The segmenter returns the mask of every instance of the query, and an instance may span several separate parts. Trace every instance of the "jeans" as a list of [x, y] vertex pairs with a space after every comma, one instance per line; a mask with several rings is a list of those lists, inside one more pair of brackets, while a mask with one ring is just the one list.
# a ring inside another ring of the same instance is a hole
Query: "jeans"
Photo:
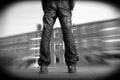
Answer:
[[58, 9], [50, 8], [46, 8], [48, 9], [44, 9], [43, 24], [43, 28], [42, 37], [40, 45], [40, 58], [38, 60], [38, 64], [40, 65], [44, 65], [48, 66], [50, 63], [51, 62], [50, 49], [49, 44], [50, 46], [50, 40], [53, 29], [53, 26], [56, 20], [56, 18], [58, 18], [60, 22], [63, 35], [63, 40], [65, 44], [65, 52], [64, 57], [65, 55], [65, 61], [68, 66], [71, 65], [76, 65], [77, 59], [77, 54], [75, 45], [73, 35], [71, 31], [72, 24], [71, 21], [71, 10], [67, 9], [62, 9], [56, 8]]

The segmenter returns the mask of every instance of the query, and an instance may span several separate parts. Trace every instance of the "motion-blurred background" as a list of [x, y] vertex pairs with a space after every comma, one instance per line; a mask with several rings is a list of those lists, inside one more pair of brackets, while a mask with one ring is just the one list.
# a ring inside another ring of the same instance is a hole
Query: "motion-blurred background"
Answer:
[[[75, 1], [75, 7], [73, 11], [73, 17], [72, 15], [73, 25], [71, 30], [74, 36], [77, 50], [78, 54], [78, 60], [77, 67], [86, 66], [91, 66], [89, 65], [96, 66], [107, 65], [118, 66], [120, 61], [119, 59], [120, 57], [120, 44], [119, 46], [120, 38], [120, 19], [119, 10], [112, 5], [103, 2], [95, 1]], [[43, 14], [41, 5], [41, 1], [18, 1], [8, 5], [3, 9], [1, 9], [0, 20], [0, 50], [0, 64], [2, 68], [7, 69], [28, 69], [26, 68], [33, 69], [38, 69], [39, 67], [37, 63], [37, 59], [38, 59], [40, 55], [39, 51], [40, 47], [39, 48], [41, 38], [42, 28], [42, 18]], [[50, 67], [65, 66], [64, 55], [64, 49], [65, 51], [64, 43], [62, 39], [62, 34], [60, 26], [59, 21], [57, 20], [53, 30], [53, 33], [51, 39], [50, 47], [51, 53], [51, 57], [52, 61]]]

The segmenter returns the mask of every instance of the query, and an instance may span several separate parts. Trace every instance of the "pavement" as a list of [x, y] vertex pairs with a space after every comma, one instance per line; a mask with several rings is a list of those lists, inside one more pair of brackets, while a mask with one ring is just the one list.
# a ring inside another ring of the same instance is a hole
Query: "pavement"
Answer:
[[[10, 76], [5, 77], [1, 74], [0, 75], [2, 75], [2, 78], [6, 78], [11, 77], [16, 78], [18, 78], [14, 80], [22, 80], [20, 79], [27, 80], [32, 80], [30, 79], [35, 80], [76, 80], [74, 79], [79, 80], [101, 80], [99, 79], [103, 80], [103, 79], [104, 78], [106, 78], [110, 77], [109, 80], [113, 79], [114, 80], [116, 79], [114, 78], [120, 78], [118, 74], [118, 77], [111, 78], [111, 75], [112, 76], [117, 72], [119, 72], [120, 74], [120, 61], [119, 59], [117, 60], [106, 60], [108, 64], [90, 65], [81, 65], [77, 66], [77, 72], [75, 73], [68, 73], [68, 70], [66, 65], [64, 64], [61, 65], [61, 64], [50, 65], [48, 68], [49, 72], [47, 74], [43, 74], [39, 73], [40, 69], [40, 67], [36, 64], [38, 63], [27, 66], [26, 67], [24, 63], [22, 66], [20, 65], [15, 64], [15, 66], [8, 67], [7, 67], [5, 71], [6, 71], [6, 73]], [[5, 79], [1, 79], [3, 80]], [[7, 80], [9, 80], [8, 78]], [[12, 78], [11, 80], [13, 80]], [[16, 66], [17, 65], [17, 68]], [[1, 72], [1, 69], [0, 71]], [[107, 79], [105, 79], [104, 80], [105, 80]]]
[[50, 73], [44, 74], [40, 74], [39, 71], [39, 67], [35, 68], [30, 69], [32, 68], [28, 67], [30, 68], [13, 68], [9, 69], [9, 73], [18, 78], [21, 78], [29, 80], [33, 79], [36, 80], [36, 79], [43, 80], [76, 80], [74, 79], [79, 80], [83, 80], [81, 79], [88, 80], [96, 80], [100, 79], [99, 80], [107, 77], [112, 75], [115, 71], [115, 67], [114, 66], [106, 65], [93, 65], [81, 66], [77, 67], [77, 72], [75, 73], [69, 73], [67, 72], [67, 68], [64, 64], [63, 66], [61, 65], [54, 65], [56, 66], [51, 66], [48, 68], [49, 72]]

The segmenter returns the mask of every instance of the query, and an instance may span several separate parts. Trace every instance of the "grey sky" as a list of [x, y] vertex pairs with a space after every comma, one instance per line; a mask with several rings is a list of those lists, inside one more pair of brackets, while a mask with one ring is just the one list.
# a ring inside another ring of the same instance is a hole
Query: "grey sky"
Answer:
[[[20, 2], [12, 5], [8, 7], [2, 15], [1, 17], [0, 15], [0, 24], [1, 22], [0, 27], [1, 25], [0, 33], [0, 37], [8, 36], [13, 35], [35, 31], [37, 28], [37, 24], [42, 24], [42, 20], [43, 14], [41, 3], [40, 1], [34, 1], [36, 2], [30, 1], [25, 1], [27, 2], [23, 1], [25, 2]], [[79, 1], [75, 2], [75, 7], [72, 13], [73, 13], [72, 18], [73, 25], [74, 24], [78, 24], [92, 22], [104, 20], [114, 19], [120, 17], [119, 12], [116, 8], [111, 5], [99, 2], [87, 1]], [[57, 20], [54, 26], [54, 28], [56, 27], [60, 27], [59, 21]]]

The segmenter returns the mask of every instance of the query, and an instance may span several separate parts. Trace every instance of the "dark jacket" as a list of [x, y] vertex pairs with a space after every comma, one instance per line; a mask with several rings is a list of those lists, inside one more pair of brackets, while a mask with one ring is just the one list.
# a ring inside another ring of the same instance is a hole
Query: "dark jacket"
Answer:
[[74, 0], [42, 0], [42, 6], [44, 10], [46, 7], [56, 7], [66, 9], [70, 8], [68, 9], [73, 10], [74, 6]]

